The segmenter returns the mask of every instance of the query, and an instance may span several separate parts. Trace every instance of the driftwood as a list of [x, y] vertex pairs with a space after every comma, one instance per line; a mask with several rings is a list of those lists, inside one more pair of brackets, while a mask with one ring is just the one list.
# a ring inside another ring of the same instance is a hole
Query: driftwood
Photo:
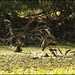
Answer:
[[[63, 55], [62, 51], [60, 49], [56, 50], [57, 49], [49, 49], [49, 50], [53, 56], [57, 57], [59, 55], [58, 52], [59, 51], [60, 54]], [[69, 53], [73, 53], [75, 56], [75, 51], [71, 51], [71, 49], [70, 49], [66, 51], [64, 55], [67, 55]]]
[[61, 54], [63, 55], [62, 51], [59, 49], [58, 49]]
[[72, 50], [70, 49], [66, 51], [65, 54], [65, 55]]
[[[63, 54], [61, 50], [59, 49], [49, 49], [50, 53], [54, 56], [57, 57], [62, 55], [63, 57]], [[30, 54], [37, 55], [39, 56], [37, 57], [48, 57], [49, 55], [47, 53], [43, 52], [30, 52]], [[70, 49], [66, 51], [64, 55], [66, 55], [68, 53], [74, 53], [75, 56], [75, 51], [71, 51], [71, 49]]]
[[65, 54], [66, 55], [69, 53], [73, 53], [75, 56], [75, 51], [71, 51], [71, 49], [70, 49], [66, 51]]
[[75, 56], [75, 51], [73, 51], [69, 53], [74, 53]]
[[56, 57], [57, 57], [57, 53], [56, 55], [57, 51], [56, 49], [49, 49], [49, 50], [51, 53], [52, 54]]
[[53, 56], [57, 57], [59, 54], [63, 55], [62, 51], [59, 49], [58, 50], [54, 49], [49, 49], [49, 50]]
[[43, 52], [30, 52], [30, 54], [37, 55], [39, 57], [48, 57], [49, 55], [47, 53]]

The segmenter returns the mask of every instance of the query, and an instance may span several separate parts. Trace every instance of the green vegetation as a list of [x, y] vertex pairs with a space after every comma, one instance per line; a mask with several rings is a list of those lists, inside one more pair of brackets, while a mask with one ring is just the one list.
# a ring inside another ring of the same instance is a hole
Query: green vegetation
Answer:
[[63, 68], [59, 69], [58, 68], [50, 71], [51, 70], [45, 70], [41, 69], [37, 70], [33, 67], [28, 69], [27, 68], [24, 72], [23, 68], [19, 67], [18, 69], [13, 71], [10, 73], [8, 73], [4, 71], [0, 71], [0, 74], [58, 74], [56, 75], [61, 74], [75, 74], [75, 70], [71, 69], [73, 68], [69, 68], [61, 69]]
[[41, 49], [38, 47], [33, 47], [35, 46], [31, 47], [22, 47], [23, 51], [19, 53], [18, 52], [14, 52], [14, 50], [9, 48], [6, 46], [0, 46], [0, 74], [75, 74], [75, 67], [74, 63], [75, 61], [75, 57], [71, 54], [67, 54], [66, 56], [62, 56], [61, 58], [61, 56], [57, 57], [52, 56], [48, 49], [50, 48], [59, 49], [57, 48], [61, 49], [61, 50], [64, 54], [67, 49], [71, 49], [73, 52], [75, 49], [72, 45], [72, 44], [70, 45], [68, 45], [64, 46], [66, 45], [61, 45], [51, 46], [47, 47], [44, 52], [48, 53], [49, 55], [49, 57], [41, 57], [34, 59], [33, 58], [38, 56], [31, 54], [30, 55], [31, 50], [33, 52], [41, 52]]
[[[26, 0], [28, 1], [20, 0], [22, 1], [15, 0], [9, 1], [11, 0], [5, 1], [6, 0], [1, 0], [0, 3], [0, 74], [75, 74], [75, 1], [73, 0], [61, 0], [57, 1], [51, 0]], [[53, 55], [54, 52], [54, 57]]]
[[11, 44], [13, 45], [18, 38], [21, 42], [22, 41], [24, 46], [27, 45], [33, 45], [31, 44], [41, 45], [41, 43], [42, 43], [44, 39], [48, 42], [48, 41], [50, 42], [46, 44], [52, 43], [50, 41], [50, 40], [55, 41], [55, 39], [59, 42], [63, 41], [67, 42], [71, 42], [71, 43], [75, 41], [74, 39], [75, 37], [75, 30], [74, 32], [75, 28], [75, 22], [74, 24], [75, 18], [75, 9], [74, 11], [75, 6], [73, 5], [75, 5], [75, 1], [73, 0], [60, 1], [56, 1], [50, 0], [51, 1], [46, 0], [44, 1], [40, 0], [30, 1], [31, 0], [26, 1], [20, 0], [22, 1], [15, 1], [17, 0], [11, 1], [6, 1], [2, 0], [4, 1], [0, 1], [0, 12], [1, 10], [0, 17], [0, 42], [1, 40], [0, 44], [7, 45]]

